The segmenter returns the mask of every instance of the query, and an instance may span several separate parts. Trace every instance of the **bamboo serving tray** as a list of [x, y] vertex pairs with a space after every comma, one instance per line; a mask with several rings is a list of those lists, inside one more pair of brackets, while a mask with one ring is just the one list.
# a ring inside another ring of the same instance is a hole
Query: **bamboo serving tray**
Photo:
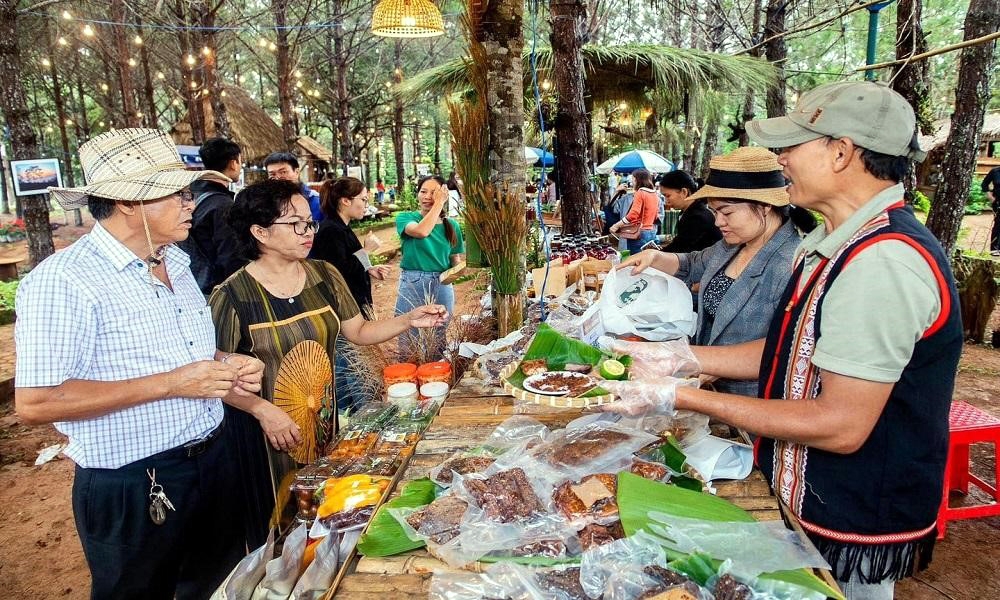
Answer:
[[529, 403], [557, 408], [565, 408], [580, 409], [593, 407], [611, 403], [615, 401], [614, 395], [610, 393], [596, 396], [585, 397], [556, 396], [539, 394], [525, 390], [512, 384], [508, 380], [520, 367], [520, 362], [516, 362], [505, 367], [500, 374], [504, 391], [518, 400]]

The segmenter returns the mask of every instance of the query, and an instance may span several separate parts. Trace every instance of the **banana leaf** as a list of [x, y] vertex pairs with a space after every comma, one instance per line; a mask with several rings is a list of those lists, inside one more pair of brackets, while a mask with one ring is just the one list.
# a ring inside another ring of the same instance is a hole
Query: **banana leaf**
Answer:
[[389, 556], [423, 547], [425, 542], [411, 540], [396, 520], [387, 510], [391, 508], [421, 507], [435, 500], [436, 486], [429, 478], [420, 478], [407, 483], [402, 490], [400, 496], [391, 500], [379, 508], [366, 532], [360, 539], [357, 545], [358, 552], [366, 556]]
[[[626, 535], [630, 536], [641, 530], [645, 530], [650, 520], [648, 516], [651, 511], [657, 511], [677, 516], [710, 521], [751, 522], [756, 521], [749, 513], [727, 501], [712, 495], [680, 488], [675, 485], [658, 483], [624, 471], [618, 475], [618, 500], [621, 522]], [[841, 600], [845, 598], [807, 568], [761, 574], [760, 578], [785, 582]], [[675, 552], [668, 552], [668, 558], [677, 559], [681, 570], [693, 578], [704, 576], [704, 571], [697, 560], [690, 564], [691, 572], [684, 570], [689, 564], [682, 555]], [[713, 568], [718, 568], [722, 561], [713, 559]]]
[[[606, 355], [596, 348], [580, 341], [564, 336], [543, 322], [525, 353], [524, 360], [546, 359], [548, 367], [553, 370], [562, 370], [566, 364], [584, 364], [597, 365], [603, 360], [611, 357]], [[523, 382], [526, 377], [519, 367], [507, 380], [511, 385], [523, 389]], [[579, 397], [592, 397], [607, 394], [606, 390], [596, 387]], [[630, 357], [618, 358], [627, 368], [631, 363]]]

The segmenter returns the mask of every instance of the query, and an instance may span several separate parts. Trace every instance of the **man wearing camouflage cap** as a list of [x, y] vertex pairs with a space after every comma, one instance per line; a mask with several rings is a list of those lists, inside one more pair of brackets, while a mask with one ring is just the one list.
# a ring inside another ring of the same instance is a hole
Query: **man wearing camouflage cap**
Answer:
[[936, 516], [941, 499], [948, 440], [949, 408], [963, 340], [955, 285], [944, 250], [904, 203], [902, 181], [914, 161], [924, 158], [915, 141], [914, 111], [902, 97], [881, 83], [844, 82], [821, 86], [802, 96], [795, 110], [786, 116], [748, 122], [747, 131], [753, 141], [779, 152], [792, 204], [819, 212], [826, 223], [805, 237], [796, 255], [792, 277], [765, 339], [735, 346], [694, 348], [705, 373], [736, 379], [759, 376], [759, 399], [684, 388], [677, 391], [676, 406], [705, 413], [758, 435], [755, 460], [828, 562], [849, 599], [892, 599], [894, 583], [928, 565], [937, 533]]

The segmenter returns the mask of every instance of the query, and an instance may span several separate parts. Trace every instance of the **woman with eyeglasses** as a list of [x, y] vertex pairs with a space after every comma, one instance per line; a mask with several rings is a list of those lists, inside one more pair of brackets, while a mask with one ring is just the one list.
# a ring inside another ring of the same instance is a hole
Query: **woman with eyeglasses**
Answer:
[[327, 262], [335, 267], [343, 277], [353, 297], [366, 318], [373, 317], [373, 302], [371, 288], [371, 279], [384, 280], [390, 269], [386, 266], [372, 266], [368, 254], [379, 246], [379, 240], [370, 231], [363, 246], [351, 226], [351, 222], [363, 219], [369, 200], [369, 193], [361, 180], [351, 177], [342, 177], [335, 180], [326, 180], [321, 187], [320, 202], [325, 218], [316, 234], [309, 257]]
[[[438, 327], [448, 318], [444, 306], [423, 305], [395, 318], [382, 321], [366, 321], [341, 274], [326, 262], [307, 259], [317, 227], [298, 185], [282, 180], [270, 180], [247, 186], [236, 197], [228, 219], [242, 251], [250, 262], [215, 289], [209, 300], [219, 348], [222, 352], [241, 352], [258, 358], [266, 365], [260, 396], [240, 409], [229, 408], [227, 432], [239, 460], [237, 467], [244, 487], [233, 495], [242, 501], [250, 549], [264, 544], [273, 512], [279, 524], [287, 507], [288, 481], [297, 468], [316, 459], [337, 432], [338, 401], [334, 396], [333, 370], [338, 335], [359, 346], [384, 342], [411, 328]], [[273, 402], [291, 399], [294, 405], [286, 409], [316, 425], [303, 432], [287, 411]]]

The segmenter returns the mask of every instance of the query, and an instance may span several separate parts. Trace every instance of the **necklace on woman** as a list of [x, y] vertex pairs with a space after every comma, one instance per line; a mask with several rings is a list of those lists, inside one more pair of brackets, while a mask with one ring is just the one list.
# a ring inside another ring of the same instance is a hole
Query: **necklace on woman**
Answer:
[[[292, 285], [288, 285], [288, 282], [280, 283], [269, 274], [261, 273], [259, 267], [255, 268], [254, 271], [258, 271], [257, 276], [253, 276], [258, 286], [266, 288], [270, 295], [277, 298], [286, 300], [292, 305], [295, 301], [295, 297], [299, 295], [304, 287], [305, 272], [302, 268], [301, 263], [296, 263], [296, 272], [292, 279]], [[300, 274], [304, 277], [300, 285], [299, 278]]]

